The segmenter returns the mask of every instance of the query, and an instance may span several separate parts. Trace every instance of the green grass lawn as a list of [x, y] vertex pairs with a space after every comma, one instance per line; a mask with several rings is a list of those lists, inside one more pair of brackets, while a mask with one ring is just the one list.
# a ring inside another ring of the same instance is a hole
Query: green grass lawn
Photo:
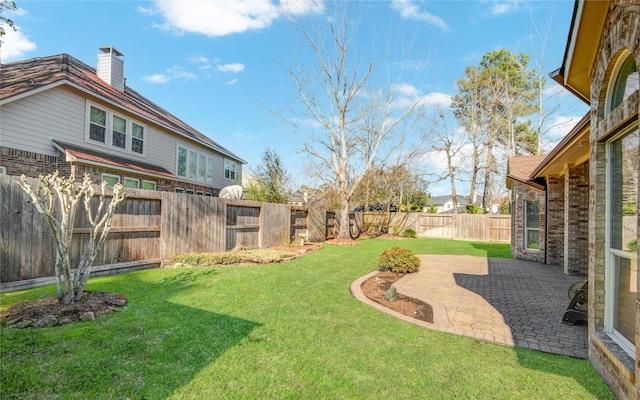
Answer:
[[[364, 240], [359, 247], [328, 246], [307, 256], [286, 263], [261, 266], [208, 267], [175, 269], [154, 269], [90, 280], [88, 289], [125, 293], [130, 305], [123, 310], [92, 322], [42, 329], [2, 329], [0, 344], [1, 370], [0, 399], [50, 398], [113, 399], [260, 399], [274, 398], [309, 399], [498, 399], [570, 399], [613, 398], [612, 394], [587, 361], [517, 348], [510, 348], [425, 329], [389, 316], [356, 300], [349, 292], [350, 283], [376, 268], [376, 257], [387, 247], [399, 245], [413, 249], [417, 253], [440, 253], [498, 257], [509, 256], [508, 245], [419, 239], [403, 241]], [[51, 287], [1, 295], [2, 309], [19, 301], [56, 293]]]

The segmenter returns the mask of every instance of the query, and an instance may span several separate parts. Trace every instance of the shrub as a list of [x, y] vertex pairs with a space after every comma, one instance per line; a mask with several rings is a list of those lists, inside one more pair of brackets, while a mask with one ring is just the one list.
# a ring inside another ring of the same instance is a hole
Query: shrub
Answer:
[[403, 236], [408, 237], [415, 238], [417, 234], [415, 230], [411, 228], [408, 228], [404, 230], [402, 234]]
[[380, 272], [388, 270], [399, 273], [409, 273], [416, 272], [420, 267], [420, 261], [410, 249], [395, 246], [384, 251], [378, 258], [378, 264]]
[[400, 233], [401, 229], [402, 228], [398, 226], [394, 226], [392, 227], [391, 228], [391, 233], [394, 235], [398, 235]]

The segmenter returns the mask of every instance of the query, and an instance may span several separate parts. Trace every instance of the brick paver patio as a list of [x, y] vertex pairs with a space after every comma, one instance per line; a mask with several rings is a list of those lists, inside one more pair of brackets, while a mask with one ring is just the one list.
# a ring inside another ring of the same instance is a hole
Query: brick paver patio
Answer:
[[357, 298], [373, 306], [416, 324], [429, 328], [511, 346], [516, 346], [580, 358], [587, 358], [587, 327], [583, 324], [571, 326], [562, 323], [562, 317], [569, 303], [567, 292], [571, 284], [584, 278], [564, 275], [562, 268], [523, 260], [505, 259], [490, 259], [466, 256], [434, 255], [420, 255], [421, 267], [419, 272], [405, 276], [395, 284], [398, 292], [424, 301], [432, 306], [434, 311], [434, 323], [430, 324], [398, 314], [367, 299], [360, 291], [360, 284], [373, 273], [361, 278], [352, 285], [352, 291]]

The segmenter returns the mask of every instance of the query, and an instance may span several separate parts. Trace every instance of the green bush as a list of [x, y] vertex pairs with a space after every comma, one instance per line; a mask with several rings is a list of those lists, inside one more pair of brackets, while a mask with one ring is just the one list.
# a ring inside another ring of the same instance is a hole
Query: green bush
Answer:
[[395, 246], [382, 252], [378, 258], [378, 264], [380, 272], [388, 270], [399, 273], [409, 273], [416, 272], [420, 267], [420, 261], [410, 249]]
[[415, 238], [417, 234], [415, 230], [411, 228], [408, 228], [404, 230], [402, 234], [403, 236], [408, 237]]

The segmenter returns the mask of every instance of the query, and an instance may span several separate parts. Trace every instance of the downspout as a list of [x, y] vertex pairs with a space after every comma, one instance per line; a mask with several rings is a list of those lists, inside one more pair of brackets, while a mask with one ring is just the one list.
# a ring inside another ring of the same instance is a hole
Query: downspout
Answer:
[[544, 196], [545, 202], [545, 221], [544, 225], [545, 239], [545, 246], [543, 258], [544, 258], [544, 264], [547, 265], [548, 245], [548, 190], [548, 183], [546, 177], [545, 180]]

